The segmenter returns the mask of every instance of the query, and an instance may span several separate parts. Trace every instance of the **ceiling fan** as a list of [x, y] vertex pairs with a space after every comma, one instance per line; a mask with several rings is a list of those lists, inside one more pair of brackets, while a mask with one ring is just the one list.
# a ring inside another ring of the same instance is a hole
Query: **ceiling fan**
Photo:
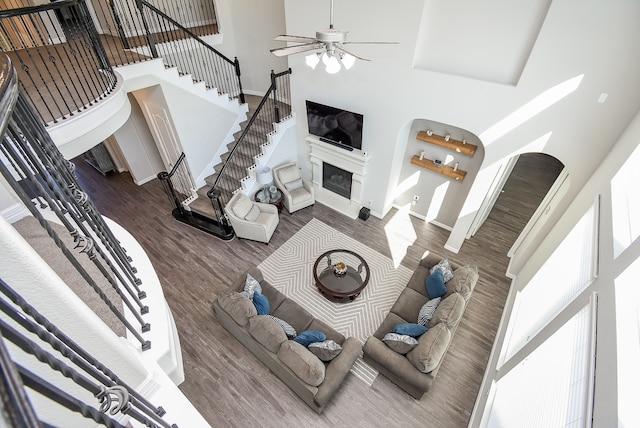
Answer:
[[347, 41], [347, 31], [334, 29], [333, 22], [333, 0], [331, 0], [330, 7], [330, 24], [329, 28], [316, 31], [316, 38], [302, 36], [284, 35], [280, 35], [274, 38], [275, 41], [292, 42], [301, 44], [287, 47], [271, 49], [270, 52], [279, 57], [316, 50], [320, 50], [306, 57], [306, 64], [315, 69], [320, 60], [325, 64], [327, 72], [331, 74], [337, 73], [341, 68], [338, 58], [347, 70], [354, 64], [356, 58], [361, 60], [370, 61], [369, 59], [360, 56], [345, 48], [345, 44], [395, 44], [395, 42], [351, 42]]

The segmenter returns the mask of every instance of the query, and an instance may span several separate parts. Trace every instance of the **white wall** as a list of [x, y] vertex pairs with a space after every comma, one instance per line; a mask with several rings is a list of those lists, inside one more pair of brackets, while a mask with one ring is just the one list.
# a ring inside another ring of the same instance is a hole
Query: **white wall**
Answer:
[[[350, 71], [328, 76], [321, 67], [313, 71], [304, 65], [304, 55], [290, 55], [293, 108], [301, 117], [305, 111], [304, 100], [308, 99], [365, 114], [363, 148], [372, 155], [371, 169], [377, 173], [366, 178], [363, 200], [373, 200], [372, 212], [386, 213], [393, 204], [400, 177], [408, 175], [413, 168], [405, 156], [406, 148], [414, 136], [406, 134], [406, 125], [416, 119], [435, 121], [464, 129], [478, 136], [486, 149], [482, 166], [459, 213], [440, 222], [455, 225], [447, 246], [455, 250], [462, 245], [468, 229], [493, 177], [496, 166], [518, 152], [541, 151], [558, 158], [570, 171], [572, 188], [568, 195], [574, 195], [590, 176], [640, 106], [640, 98], [628, 95], [640, 93], [640, 28], [637, 24], [640, 4], [634, 0], [594, 1], [553, 1], [517, 85], [507, 85], [412, 68], [423, 13], [436, 0], [408, 0], [391, 5], [383, 0], [336, 2], [334, 22], [336, 28], [349, 30], [349, 40], [377, 40], [398, 41], [399, 45], [351, 45], [353, 50], [369, 58], [372, 62], [358, 61]], [[329, 26], [328, 3], [309, 0], [285, 0], [287, 34], [310, 35], [315, 29]], [[303, 139], [308, 130], [299, 120], [298, 137], [298, 159], [303, 168], [310, 169], [307, 146]], [[433, 184], [412, 188], [410, 192], [427, 201], [432, 197]], [[437, 182], [441, 177], [428, 173], [423, 180]], [[596, 102], [602, 92], [610, 94], [604, 104]], [[436, 37], [452, 37], [453, 31]], [[463, 190], [456, 197], [465, 197]]]
[[273, 37], [285, 33], [284, 8], [284, 0], [263, 0], [259, 1], [243, 0], [216, 0], [219, 28], [225, 40], [219, 49], [230, 58], [238, 57], [241, 69], [243, 87], [246, 93], [253, 94], [264, 94], [270, 85], [270, 71], [273, 70], [277, 73], [286, 70], [288, 66], [286, 59], [276, 57], [269, 52], [270, 49], [283, 46], [282, 42], [274, 42]]
[[[612, 179], [632, 153], [640, 144], [640, 113], [639, 111], [619, 140], [602, 161], [600, 167], [596, 170], [534, 253], [525, 263], [519, 274], [513, 281], [501, 323], [487, 368], [484, 381], [478, 396], [478, 401], [469, 426], [479, 426], [490, 382], [495, 376], [499, 377], [497, 360], [505, 338], [507, 323], [512, 311], [517, 292], [522, 290], [593, 203], [599, 194], [600, 206], [598, 268], [598, 278], [580, 294], [586, 295], [596, 291], [598, 295], [597, 354], [594, 415], [593, 427], [618, 426], [618, 396], [616, 386], [616, 379], [625, 373], [619, 373], [616, 360], [616, 296], [614, 282], [630, 265], [640, 257], [640, 241], [636, 240], [620, 257], [614, 257], [614, 237], [612, 229], [612, 196], [611, 187]], [[558, 316], [544, 329], [553, 331], [561, 325], [562, 317]]]

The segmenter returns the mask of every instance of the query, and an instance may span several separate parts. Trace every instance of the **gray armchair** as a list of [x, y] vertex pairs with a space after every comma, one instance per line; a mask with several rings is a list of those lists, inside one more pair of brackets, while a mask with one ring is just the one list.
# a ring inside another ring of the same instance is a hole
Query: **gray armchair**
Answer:
[[315, 202], [315, 195], [312, 183], [303, 179], [300, 174], [298, 167], [295, 163], [289, 163], [273, 168], [274, 181], [276, 185], [283, 193], [284, 197], [283, 203], [289, 213], [291, 213], [314, 204]]
[[252, 201], [244, 194], [240, 192], [234, 195], [224, 209], [229, 221], [235, 232], [237, 237], [268, 243], [276, 228], [279, 222], [278, 210], [276, 206]]

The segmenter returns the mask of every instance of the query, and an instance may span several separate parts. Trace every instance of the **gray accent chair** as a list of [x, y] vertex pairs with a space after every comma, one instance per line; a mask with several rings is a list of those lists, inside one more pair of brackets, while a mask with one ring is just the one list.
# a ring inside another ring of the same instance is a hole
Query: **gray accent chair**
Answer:
[[279, 222], [278, 208], [274, 205], [251, 201], [245, 194], [238, 192], [231, 199], [224, 209], [228, 219], [235, 232], [236, 237], [268, 243], [270, 240]]
[[312, 183], [302, 178], [300, 174], [299, 169], [296, 163], [288, 163], [274, 168], [273, 171], [275, 185], [282, 191], [284, 196], [283, 201], [285, 207], [289, 213], [292, 213], [306, 207], [313, 205], [315, 202], [315, 195]]

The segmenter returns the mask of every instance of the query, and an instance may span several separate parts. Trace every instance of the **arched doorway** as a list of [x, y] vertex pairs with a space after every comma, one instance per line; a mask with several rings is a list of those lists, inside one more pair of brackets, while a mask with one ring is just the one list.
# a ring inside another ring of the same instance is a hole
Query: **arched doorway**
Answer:
[[474, 235], [480, 241], [491, 242], [502, 247], [511, 248], [527, 225], [558, 180], [564, 168], [564, 164], [554, 157], [543, 153], [526, 153], [519, 155], [507, 179], [501, 187], [497, 189], [497, 197], [484, 222], [477, 229]]

